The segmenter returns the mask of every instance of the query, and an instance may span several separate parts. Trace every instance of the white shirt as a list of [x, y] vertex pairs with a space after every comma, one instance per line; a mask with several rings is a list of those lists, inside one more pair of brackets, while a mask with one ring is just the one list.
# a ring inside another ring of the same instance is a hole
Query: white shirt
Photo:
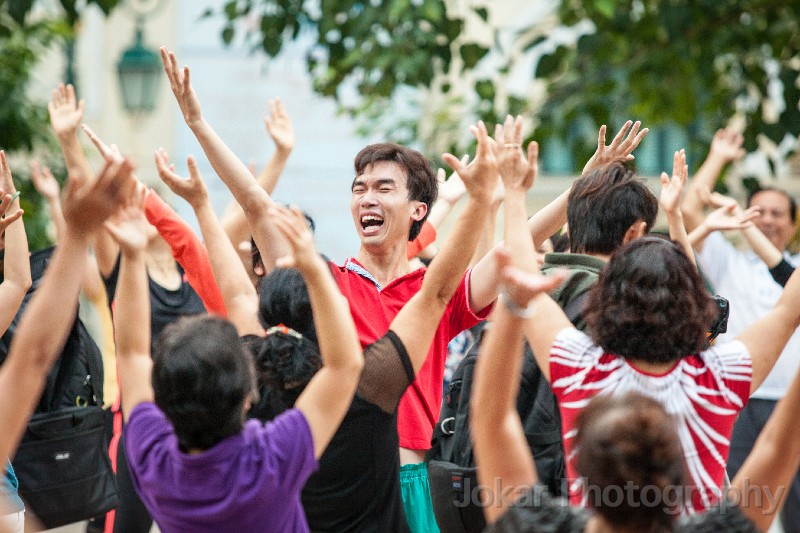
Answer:
[[[708, 236], [702, 250], [698, 255], [698, 261], [703, 273], [712, 284], [717, 294], [730, 300], [730, 313], [727, 332], [719, 336], [718, 342], [729, 342], [739, 335], [745, 328], [772, 310], [784, 290], [772, 277], [766, 264], [751, 250], [739, 251], [718, 231]], [[783, 397], [800, 366], [800, 334], [796, 331], [791, 337], [769, 375], [751, 397], [772, 400], [777, 400]], [[800, 265], [800, 254], [791, 256], [784, 251], [784, 256], [792, 266]]]

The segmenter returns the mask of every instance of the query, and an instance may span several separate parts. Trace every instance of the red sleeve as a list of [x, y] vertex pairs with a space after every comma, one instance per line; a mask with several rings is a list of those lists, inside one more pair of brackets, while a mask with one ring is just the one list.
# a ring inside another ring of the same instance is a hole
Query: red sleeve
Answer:
[[470, 291], [469, 286], [472, 270], [470, 268], [464, 275], [460, 284], [450, 301], [448, 305], [448, 311], [446, 315], [448, 317], [450, 328], [450, 340], [463, 330], [467, 329], [488, 318], [494, 306], [494, 301], [485, 308], [480, 310], [473, 310], [470, 305], [469, 298]]
[[407, 242], [407, 258], [411, 259], [417, 256], [419, 253], [436, 240], [437, 234], [435, 227], [426, 220], [422, 226], [419, 235], [414, 240]]
[[207, 250], [194, 232], [178, 214], [152, 190], [147, 196], [145, 204], [145, 214], [149, 222], [156, 227], [159, 233], [170, 246], [173, 256], [185, 271], [188, 282], [201, 299], [207, 311], [222, 316], [227, 316], [222, 296], [212, 271]]

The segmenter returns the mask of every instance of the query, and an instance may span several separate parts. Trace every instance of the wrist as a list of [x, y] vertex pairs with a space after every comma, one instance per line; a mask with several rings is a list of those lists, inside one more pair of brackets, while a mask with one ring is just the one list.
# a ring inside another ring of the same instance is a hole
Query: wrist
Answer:
[[207, 124], [202, 115], [199, 113], [196, 117], [192, 117], [184, 116], [185, 122], [189, 128], [193, 131], [205, 128]]
[[62, 144], [77, 141], [77, 129], [69, 129], [65, 130], [54, 131], [56, 137], [58, 141]]
[[532, 301], [527, 303], [525, 307], [520, 306], [511, 299], [505, 289], [501, 289], [500, 294], [503, 305], [512, 315], [520, 319], [528, 319], [536, 312], [536, 305]]
[[293, 150], [294, 144], [285, 145], [276, 143], [275, 144], [275, 151], [276, 155], [284, 158], [288, 158], [292, 151]]

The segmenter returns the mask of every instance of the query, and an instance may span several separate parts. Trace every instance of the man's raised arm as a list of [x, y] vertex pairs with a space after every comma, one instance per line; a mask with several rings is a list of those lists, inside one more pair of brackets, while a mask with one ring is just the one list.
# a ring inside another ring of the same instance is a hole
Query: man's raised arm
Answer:
[[199, 101], [191, 85], [189, 67], [179, 69], [175, 55], [163, 46], [160, 50], [162, 60], [171, 88], [185, 120], [200, 144], [213, 168], [232, 193], [237, 202], [242, 206], [249, 223], [251, 232], [264, 260], [265, 267], [269, 270], [273, 267], [276, 259], [285, 255], [288, 249], [286, 242], [274, 226], [267, 215], [269, 208], [275, 205], [268, 193], [262, 188], [245, 164], [241, 162], [238, 158], [213, 129], [203, 118]]

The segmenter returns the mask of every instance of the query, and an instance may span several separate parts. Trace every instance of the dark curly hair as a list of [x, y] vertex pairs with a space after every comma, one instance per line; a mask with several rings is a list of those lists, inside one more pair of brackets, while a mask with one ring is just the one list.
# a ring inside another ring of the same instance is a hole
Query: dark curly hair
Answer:
[[658, 202], [655, 196], [640, 179], [636, 177], [633, 170], [623, 162], [615, 162], [599, 168], [583, 176], [574, 183], [568, 198], [567, 216], [570, 248], [573, 253], [609, 255], [620, 246], [629, 228], [638, 221], [644, 221], [646, 225], [645, 233], [651, 230], [658, 212]]
[[271, 420], [286, 410], [291, 408], [310, 380], [322, 366], [322, 360], [317, 344], [305, 337], [299, 338], [293, 334], [277, 331], [264, 337], [251, 336], [243, 337], [242, 342], [247, 347], [254, 359], [259, 396], [259, 400], [253, 406], [248, 414], [252, 418], [257, 418], [263, 421]]
[[435, 173], [424, 155], [417, 151], [395, 143], [377, 143], [368, 145], [357, 154], [354, 161], [355, 172], [356, 178], [364, 173], [371, 165], [383, 161], [396, 163], [406, 170], [408, 195], [409, 200], [419, 201], [427, 205], [428, 210], [421, 220], [413, 222], [410, 228], [408, 240], [411, 241], [417, 237], [438, 195], [438, 184]]
[[258, 292], [259, 298], [259, 317], [261, 324], [265, 329], [282, 324], [297, 331], [307, 338], [316, 343], [317, 339], [310, 300], [305, 282], [299, 272], [295, 269], [275, 268], [259, 280]]
[[626, 358], [654, 363], [668, 363], [699, 352], [705, 347], [707, 332], [719, 314], [719, 309], [707, 291], [697, 270], [681, 249], [675, 242], [653, 237], [644, 237], [632, 241], [615, 252], [601, 273], [587, 303], [586, 319], [589, 333], [593, 340], [606, 351]]
[[[589, 505], [611, 525], [629, 530], [648, 532], [672, 531], [672, 523], [682, 504], [686, 476], [683, 453], [673, 419], [657, 401], [638, 393], [630, 392], [619, 396], [604, 395], [593, 398], [586, 407], [579, 412], [576, 422], [577, 432], [575, 441], [578, 471], [587, 484], [585, 496]], [[618, 487], [626, 497], [612, 500], [610, 487]], [[645, 492], [651, 491], [652, 486], [659, 498]]]
[[155, 402], [172, 424], [181, 449], [207, 449], [242, 430], [245, 400], [255, 393], [255, 374], [251, 357], [242, 348], [235, 327], [225, 319], [207, 315], [183, 318], [165, 327], [157, 340], [153, 354], [152, 382]]

